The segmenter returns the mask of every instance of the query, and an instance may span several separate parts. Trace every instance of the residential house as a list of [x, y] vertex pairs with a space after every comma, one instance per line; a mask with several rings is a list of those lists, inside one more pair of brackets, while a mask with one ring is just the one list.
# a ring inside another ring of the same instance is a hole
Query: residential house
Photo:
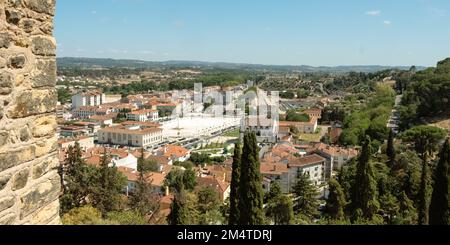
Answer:
[[280, 127], [292, 127], [290, 126], [297, 128], [300, 133], [312, 134], [316, 133], [318, 126], [318, 119], [315, 117], [311, 117], [309, 122], [298, 122], [284, 121], [280, 121], [279, 124]]
[[190, 157], [191, 152], [187, 149], [181, 146], [173, 145], [167, 145], [162, 147], [157, 151], [156, 155], [158, 156], [162, 156], [166, 157], [174, 162], [183, 162], [189, 159]]
[[288, 184], [289, 182], [288, 189], [291, 191], [296, 182], [296, 180], [301, 173], [308, 175], [313, 184], [317, 186], [321, 185], [325, 180], [325, 175], [324, 175], [326, 159], [316, 154], [303, 157], [290, 158], [288, 165], [289, 173], [288, 177], [289, 179]]
[[332, 146], [321, 143], [315, 144], [315, 152], [326, 159], [325, 170], [325, 175], [326, 179], [330, 179], [334, 171], [339, 170], [346, 163], [353, 158], [357, 157], [358, 153], [357, 149], [351, 148], [347, 148], [336, 146]]
[[219, 195], [222, 202], [224, 202], [229, 198], [230, 194], [230, 183], [226, 182], [222, 179], [217, 177], [209, 176], [205, 177], [197, 177], [197, 183], [196, 190], [198, 190], [205, 187], [214, 189]]
[[159, 116], [158, 110], [155, 110], [145, 109], [143, 110], [139, 110], [127, 113], [127, 120], [134, 121], [144, 122], [151, 121], [157, 121]]

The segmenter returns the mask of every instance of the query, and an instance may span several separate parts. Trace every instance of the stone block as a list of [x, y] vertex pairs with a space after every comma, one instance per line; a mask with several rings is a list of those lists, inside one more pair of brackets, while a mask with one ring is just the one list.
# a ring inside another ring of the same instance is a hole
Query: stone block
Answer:
[[60, 184], [59, 176], [55, 174], [53, 178], [46, 181], [35, 186], [23, 195], [20, 199], [21, 204], [21, 208], [20, 215], [21, 219], [31, 214], [40, 208], [43, 207], [53, 201], [57, 200], [58, 196], [59, 196]]
[[12, 118], [21, 118], [33, 115], [36, 115], [50, 112], [54, 112], [56, 108], [57, 99], [57, 95], [55, 90], [34, 90], [32, 91], [24, 91], [19, 94], [14, 102], [15, 105], [9, 110], [8, 115]]

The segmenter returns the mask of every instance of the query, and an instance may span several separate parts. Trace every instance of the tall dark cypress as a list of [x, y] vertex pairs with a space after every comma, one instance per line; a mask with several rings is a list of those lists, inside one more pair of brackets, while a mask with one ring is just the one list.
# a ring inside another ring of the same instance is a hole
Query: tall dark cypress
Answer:
[[239, 225], [258, 225], [263, 224], [264, 219], [263, 216], [263, 199], [262, 178], [260, 172], [259, 152], [255, 133], [246, 132], [244, 138], [244, 143], [241, 161], [241, 171], [239, 193], [241, 197], [238, 204], [240, 213]]
[[240, 142], [238, 142], [235, 146], [232, 167], [232, 178], [231, 182], [230, 201], [229, 225], [237, 225], [239, 221], [239, 204], [238, 206], [240, 194], [239, 193], [239, 185], [241, 172], [240, 167], [241, 169], [241, 155], [242, 155]]
[[170, 213], [167, 217], [167, 221], [169, 225], [192, 225], [194, 224], [189, 224], [189, 217], [187, 207], [187, 202], [186, 193], [183, 187], [182, 189], [178, 191], [175, 195], [172, 203], [170, 208], [171, 212]]
[[430, 225], [449, 225], [450, 223], [449, 193], [449, 175], [450, 153], [450, 146], [449, 139], [447, 139], [439, 155], [439, 161], [435, 171], [434, 178], [435, 178], [430, 206], [429, 215], [429, 221]]
[[331, 218], [336, 220], [340, 220], [344, 219], [344, 210], [346, 203], [345, 196], [342, 188], [338, 181], [334, 180], [336, 179], [331, 179], [329, 182], [329, 196], [326, 203], [326, 207], [327, 213]]
[[[379, 206], [377, 199], [377, 185], [372, 167], [370, 163], [370, 155], [371, 153], [370, 142], [371, 144], [370, 137], [367, 136], [363, 144], [362, 151], [360, 156], [358, 160], [356, 172], [355, 180], [352, 187], [352, 194], [351, 203], [354, 213], [358, 215], [357, 211], [361, 211], [362, 216], [367, 219], [371, 219], [378, 210]], [[359, 218], [358, 216], [353, 218]]]
[[428, 200], [429, 192], [429, 184], [428, 167], [426, 162], [423, 162], [422, 169], [420, 187], [420, 189], [418, 193], [418, 221], [419, 225], [428, 225], [429, 221], [429, 204]]
[[386, 155], [387, 155], [389, 159], [389, 163], [391, 167], [394, 165], [396, 154], [394, 144], [394, 134], [392, 129], [391, 128], [389, 135], [387, 144]]

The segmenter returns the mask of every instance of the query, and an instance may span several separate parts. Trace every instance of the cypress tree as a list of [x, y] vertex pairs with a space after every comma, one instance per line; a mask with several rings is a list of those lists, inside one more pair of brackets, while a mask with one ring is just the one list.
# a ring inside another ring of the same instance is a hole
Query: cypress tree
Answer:
[[428, 225], [429, 221], [429, 204], [428, 200], [429, 194], [429, 184], [428, 167], [426, 162], [422, 162], [422, 169], [420, 187], [418, 194], [418, 224], [421, 225]]
[[147, 179], [148, 170], [143, 167], [144, 159], [144, 152], [142, 148], [141, 156], [138, 160], [138, 169], [139, 173], [137, 181], [135, 190], [131, 194], [130, 202], [131, 202], [130, 206], [139, 214], [143, 216], [156, 213], [159, 208], [159, 201], [156, 195], [153, 194], [153, 189], [151, 185]]
[[187, 193], [184, 189], [183, 184], [181, 184], [181, 190], [177, 192], [174, 198], [170, 208], [171, 211], [167, 218], [168, 225], [197, 225], [198, 214], [196, 201], [193, 194]]
[[[352, 186], [352, 195], [351, 202], [354, 214], [359, 215], [360, 212], [363, 217], [370, 220], [373, 216], [378, 210], [379, 204], [376, 197], [377, 195], [377, 185], [375, 177], [374, 179], [374, 174], [370, 160], [371, 149], [370, 144], [371, 144], [370, 137], [366, 136], [366, 138], [363, 144], [362, 151], [358, 160], [356, 168], [356, 173], [355, 180]], [[362, 217], [353, 217], [357, 219]]]
[[239, 200], [239, 182], [240, 178], [241, 156], [241, 147], [239, 141], [235, 146], [232, 167], [232, 175], [230, 197], [230, 208], [229, 221], [229, 225], [237, 225], [239, 221], [239, 204], [238, 206]]
[[181, 189], [174, 197], [173, 201], [170, 208], [171, 211], [167, 218], [169, 225], [189, 225], [188, 223], [189, 219], [188, 215], [188, 210], [186, 209], [186, 205], [187, 201], [186, 194], [184, 189]]
[[116, 166], [109, 166], [110, 161], [110, 157], [107, 152], [105, 147], [103, 155], [101, 158], [100, 167], [98, 170], [98, 176], [95, 193], [92, 198], [93, 206], [101, 211], [104, 215], [109, 212], [117, 210], [121, 201], [120, 195], [123, 189], [126, 185], [126, 178], [118, 171]]
[[244, 138], [244, 143], [241, 161], [241, 172], [239, 188], [239, 192], [241, 197], [238, 204], [240, 215], [239, 225], [260, 225], [264, 222], [263, 207], [263, 197], [262, 180], [260, 172], [259, 151], [255, 133], [246, 132]]
[[329, 195], [326, 204], [326, 209], [328, 214], [332, 219], [339, 220], [343, 220], [344, 218], [344, 210], [346, 203], [344, 192], [339, 182], [332, 178], [329, 182]]
[[440, 153], [440, 157], [435, 172], [434, 176], [435, 180], [434, 180], [432, 196], [430, 205], [429, 220], [430, 225], [449, 225], [450, 223], [449, 194], [449, 175], [450, 153], [450, 146], [449, 139], [447, 139]]
[[395, 161], [396, 153], [394, 145], [394, 134], [392, 129], [391, 128], [389, 135], [387, 144], [386, 155], [387, 155], [389, 159], [389, 163], [391, 167], [394, 165]]

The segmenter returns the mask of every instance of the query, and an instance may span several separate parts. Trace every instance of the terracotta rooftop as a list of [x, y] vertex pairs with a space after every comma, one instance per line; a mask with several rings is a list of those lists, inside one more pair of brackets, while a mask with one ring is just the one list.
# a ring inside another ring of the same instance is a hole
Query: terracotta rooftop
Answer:
[[261, 174], [276, 175], [281, 175], [288, 172], [288, 168], [287, 164], [279, 163], [269, 163], [262, 161], [260, 166], [260, 170]]
[[321, 163], [326, 161], [326, 159], [316, 154], [312, 154], [314, 155], [311, 155], [303, 157], [299, 157], [290, 159], [289, 166], [299, 167], [300, 166], [306, 166]]
[[169, 158], [173, 157], [174, 156], [177, 158], [183, 157], [189, 154], [189, 150], [183, 147], [175, 145], [166, 145], [158, 150], [160, 154]]
[[223, 195], [223, 193], [227, 190], [230, 185], [229, 183], [222, 181], [217, 178], [210, 176], [206, 177], [202, 177], [204, 178], [198, 177], [197, 180], [197, 187], [211, 187], [217, 191], [218, 191], [219, 194]]

